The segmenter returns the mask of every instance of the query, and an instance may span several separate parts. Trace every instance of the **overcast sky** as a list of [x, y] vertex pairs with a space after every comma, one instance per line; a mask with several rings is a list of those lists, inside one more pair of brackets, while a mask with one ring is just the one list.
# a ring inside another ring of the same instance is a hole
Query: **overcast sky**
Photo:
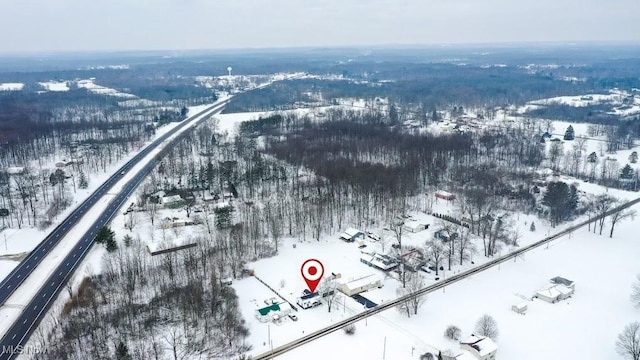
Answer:
[[640, 41], [640, 0], [141, 0], [0, 0], [0, 52], [47, 51], [205, 49], [319, 46], [421, 44], [522, 42], [539, 41]]

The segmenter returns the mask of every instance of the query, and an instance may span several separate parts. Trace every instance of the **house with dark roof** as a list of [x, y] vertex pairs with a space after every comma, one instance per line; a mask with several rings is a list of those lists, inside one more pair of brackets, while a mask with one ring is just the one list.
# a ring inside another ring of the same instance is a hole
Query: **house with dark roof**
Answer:
[[473, 334], [472, 335], [460, 343], [461, 348], [470, 352], [476, 359], [481, 360], [495, 360], [497, 351], [497, 346], [494, 341], [487, 337]]

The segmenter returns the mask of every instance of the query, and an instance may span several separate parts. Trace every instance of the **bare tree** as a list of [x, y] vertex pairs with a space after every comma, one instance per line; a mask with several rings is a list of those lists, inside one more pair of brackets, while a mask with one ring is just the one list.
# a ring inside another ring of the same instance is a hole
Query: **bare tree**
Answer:
[[475, 333], [478, 335], [485, 336], [491, 338], [492, 340], [496, 340], [499, 334], [498, 330], [497, 323], [494, 318], [487, 314], [484, 314], [477, 322], [475, 328]]
[[441, 260], [446, 250], [444, 245], [441, 241], [437, 239], [426, 241], [425, 246], [425, 252], [433, 264], [434, 264], [436, 277], [438, 274]]
[[[596, 214], [600, 217], [598, 224], [600, 228], [599, 232], [600, 236], [602, 233], [606, 218], [605, 219], [605, 214], [612, 208], [616, 201], [616, 199], [611, 196], [607, 194], [601, 194], [596, 196], [595, 203]], [[594, 234], [595, 232], [595, 226], [594, 228]]]
[[424, 286], [424, 280], [420, 274], [416, 273], [410, 272], [408, 276], [408, 280], [405, 287], [400, 287], [396, 290], [398, 297], [407, 296], [406, 300], [402, 302], [398, 305], [398, 310], [403, 313], [406, 313], [409, 318], [412, 314], [417, 315], [419, 307], [424, 303], [424, 295], [418, 293]]
[[462, 334], [461, 329], [454, 325], [451, 325], [446, 328], [444, 336], [452, 340], [459, 340]]
[[459, 235], [456, 239], [457, 243], [457, 250], [459, 258], [459, 265], [463, 265], [464, 259], [470, 256], [473, 251], [474, 253], [474, 247], [472, 241], [471, 243], [471, 238], [470, 229], [463, 227], [459, 227]]
[[[609, 218], [611, 226], [610, 233], [610, 238], [612, 238], [615, 226], [618, 222], [627, 218], [629, 218], [634, 219], [636, 215], [636, 211], [632, 209], [628, 209], [624, 210], [618, 211], [612, 214], [611, 214]], [[618, 202], [613, 204], [613, 208], [619, 205], [619, 203]]]
[[626, 359], [631, 360], [640, 360], [640, 322], [636, 321], [626, 325], [622, 333], [619, 334], [616, 343], [616, 351], [622, 356]]
[[319, 292], [327, 305], [328, 312], [331, 312], [332, 305], [334, 304], [336, 297], [338, 293], [337, 288], [337, 283], [330, 277], [325, 277], [322, 281], [319, 286]]
[[636, 281], [632, 286], [632, 291], [631, 298], [632, 302], [636, 307], [640, 308], [640, 273], [636, 275]]
[[158, 212], [158, 204], [153, 200], [147, 202], [146, 207], [147, 215], [149, 216], [152, 226], [154, 222], [156, 216]]
[[137, 225], [138, 221], [137, 213], [135, 211], [131, 210], [130, 210], [125, 220], [125, 228], [126, 228], [131, 232], [136, 225]]

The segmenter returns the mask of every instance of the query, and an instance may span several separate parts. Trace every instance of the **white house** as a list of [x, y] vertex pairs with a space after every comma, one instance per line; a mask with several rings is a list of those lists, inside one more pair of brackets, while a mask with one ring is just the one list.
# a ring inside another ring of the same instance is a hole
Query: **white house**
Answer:
[[555, 287], [556, 286], [549, 286], [547, 287], [537, 291], [534, 297], [539, 299], [550, 303], [554, 303], [558, 301], [561, 294]]
[[551, 303], [555, 303], [562, 300], [569, 298], [573, 295], [574, 291], [573, 289], [563, 285], [558, 284], [549, 286], [537, 291], [534, 297], [545, 301]]
[[490, 338], [478, 335], [472, 334], [470, 337], [460, 342], [461, 348], [470, 352], [476, 359], [481, 360], [494, 360], [496, 357], [497, 349], [497, 345]]
[[313, 292], [315, 293], [310, 293], [302, 296], [297, 299], [297, 304], [304, 309], [307, 309], [318, 306], [322, 304], [322, 298], [318, 292]]
[[338, 286], [338, 290], [348, 296], [352, 296], [366, 291], [372, 289], [376, 288], [380, 288], [383, 286], [382, 281], [378, 276], [373, 274], [341, 282]]

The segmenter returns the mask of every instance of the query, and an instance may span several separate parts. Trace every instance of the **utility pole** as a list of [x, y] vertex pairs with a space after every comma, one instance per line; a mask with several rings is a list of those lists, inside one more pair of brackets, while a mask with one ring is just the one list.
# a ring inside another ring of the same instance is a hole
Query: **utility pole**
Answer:
[[383, 360], [385, 360], [386, 354], [386, 335], [384, 339], [383, 350]]

